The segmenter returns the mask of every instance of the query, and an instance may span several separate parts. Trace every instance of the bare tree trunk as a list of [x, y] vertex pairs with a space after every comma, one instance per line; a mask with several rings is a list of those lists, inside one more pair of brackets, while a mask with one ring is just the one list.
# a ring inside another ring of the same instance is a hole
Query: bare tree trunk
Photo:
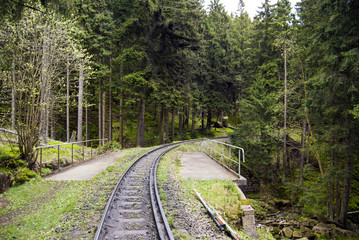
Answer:
[[184, 124], [183, 124], [186, 128], [187, 130], [189, 127], [189, 108], [190, 107], [186, 106], [184, 108], [185, 117], [184, 120]]
[[69, 94], [70, 82], [69, 73], [70, 75], [69, 68], [69, 60], [67, 55], [66, 72], [66, 130], [67, 142], [71, 141], [70, 140], [70, 130], [69, 126], [70, 122], [70, 118], [69, 107], [70, 109]]
[[[108, 121], [108, 141], [112, 141], [112, 70], [110, 67], [109, 89], [109, 104]], [[110, 65], [112, 61], [112, 60], [110, 57]]]
[[182, 139], [182, 133], [183, 119], [183, 113], [181, 112], [179, 112], [179, 122], [178, 137], [180, 139]]
[[11, 130], [15, 130], [15, 85], [14, 83], [16, 82], [15, 77], [15, 62], [13, 59], [12, 66], [12, 90], [11, 94], [12, 98], [11, 105]]
[[223, 127], [224, 114], [223, 110], [221, 110], [220, 121], [220, 123]]
[[49, 28], [48, 25], [45, 29], [42, 50], [42, 57], [41, 62], [42, 60], [41, 69], [41, 87], [40, 92], [41, 96], [40, 105], [41, 110], [40, 117], [40, 125], [39, 130], [40, 140], [44, 141], [44, 144], [48, 142], [47, 136], [48, 138], [48, 130], [47, 126], [48, 122], [48, 103], [49, 98], [48, 96], [50, 89], [48, 75], [49, 58], [48, 60], [49, 49], [48, 48], [50, 43], [48, 39], [49, 32]]
[[175, 109], [173, 106], [172, 111], [172, 117], [171, 122], [172, 120], [171, 129], [171, 141], [173, 142], [175, 139]]
[[[347, 148], [346, 151], [346, 156], [344, 170], [343, 192], [342, 194], [341, 205], [340, 209], [339, 222], [344, 225], [348, 224], [347, 223], [348, 204], [349, 202], [350, 194], [352, 179], [353, 161], [353, 157], [351, 153], [351, 150]], [[349, 147], [349, 142], [348, 145]]]
[[208, 108], [207, 123], [207, 130], [210, 131], [211, 130], [211, 126], [212, 112], [210, 108]]
[[284, 119], [283, 138], [283, 170], [282, 181], [284, 184], [286, 175], [287, 153], [287, 56], [286, 45], [284, 45]]
[[165, 131], [165, 142], [167, 142], [169, 138], [169, 119], [168, 108], [164, 108], [165, 113], [164, 111]]
[[301, 143], [302, 146], [301, 153], [300, 169], [299, 180], [300, 185], [303, 185], [303, 172], [305, 160], [306, 153], [305, 149], [306, 150], [305, 144], [306, 142], [306, 129], [307, 125], [306, 120], [303, 120], [303, 127]]
[[83, 115], [83, 94], [84, 76], [84, 61], [82, 58], [81, 60], [79, 74], [79, 81], [78, 100], [78, 129], [77, 133], [78, 133], [77, 137], [77, 141], [82, 141], [82, 137]]
[[163, 144], [164, 142], [164, 108], [162, 105], [160, 115], [160, 144]]
[[[328, 205], [328, 209], [329, 219], [332, 221], [334, 221], [335, 216], [334, 205], [334, 197], [335, 199], [334, 190], [334, 179], [330, 179], [329, 182], [329, 188], [330, 190], [328, 198], [329, 198]], [[335, 153], [332, 149], [331, 154], [331, 167], [333, 168], [335, 163], [335, 161], [334, 157]]]
[[[85, 128], [86, 136], [86, 140], [87, 141], [91, 138], [89, 136], [88, 125], [88, 104], [86, 101], [85, 110]], [[88, 146], [88, 142], [87, 142], [86, 143], [87, 148]]]
[[[102, 139], [105, 139], [106, 137], [106, 92], [101, 93], [103, 94], [102, 99]], [[105, 140], [103, 140], [103, 144], [105, 144]]]
[[51, 139], [55, 139], [56, 138], [55, 133], [55, 127], [56, 121], [54, 111], [55, 104], [55, 100], [54, 99], [51, 101], [50, 114], [51, 118], [50, 119], [50, 137]]
[[[97, 138], [102, 139], [102, 105], [101, 107], [102, 101], [102, 94], [100, 89], [99, 93], [98, 104], [98, 123], [99, 137]], [[100, 145], [102, 145], [102, 141], [99, 141]]]
[[195, 119], [196, 111], [194, 107], [192, 110], [192, 118], [191, 133], [192, 137], [194, 135], [195, 127]]
[[336, 192], [335, 196], [336, 200], [336, 216], [339, 216], [340, 214], [341, 208], [340, 210], [341, 202], [341, 188], [339, 179], [337, 179], [336, 182]]
[[[277, 158], [276, 169], [279, 174], [280, 166], [280, 150], [278, 147], [277, 154]], [[278, 126], [278, 134], [277, 132], [278, 136], [278, 139], [280, 139], [280, 130]]]
[[138, 121], [137, 136], [137, 146], [143, 147], [144, 145], [144, 123], [145, 105], [145, 101], [142, 96], [139, 105]]
[[119, 128], [119, 141], [122, 149], [123, 147], [123, 127], [124, 129], [123, 122], [123, 96], [121, 93], [120, 104], [120, 110], [119, 115], [120, 113]]

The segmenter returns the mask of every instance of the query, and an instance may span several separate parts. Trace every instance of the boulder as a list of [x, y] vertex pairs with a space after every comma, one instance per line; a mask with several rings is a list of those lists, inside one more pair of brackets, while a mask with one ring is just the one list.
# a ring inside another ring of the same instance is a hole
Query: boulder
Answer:
[[8, 175], [4, 173], [0, 172], [0, 193], [2, 193], [6, 191], [11, 185], [12, 183], [10, 175]]
[[328, 237], [331, 237], [332, 235], [333, 230], [336, 226], [333, 224], [318, 223], [317, 225], [313, 227], [312, 231], [316, 234], [319, 233]]
[[315, 235], [311, 229], [307, 227], [303, 226], [301, 226], [300, 229], [302, 234], [306, 237], [311, 239], [315, 237]]
[[341, 236], [347, 238], [351, 238], [354, 234], [355, 233], [349, 230], [344, 229], [336, 227], [336, 228], [333, 229], [334, 236]]
[[302, 237], [304, 238], [296, 239], [299, 240], [310, 240], [306, 237]]
[[293, 238], [302, 238], [303, 236], [304, 235], [300, 232], [296, 231], [294, 231], [292, 235]]
[[288, 237], [286, 238], [291, 238], [293, 233], [293, 230], [288, 227], [284, 227], [281, 232], [283, 236]]
[[313, 227], [318, 224], [318, 221], [317, 221], [313, 219], [304, 218], [304, 220], [303, 218], [300, 222], [300, 226], [301, 225], [308, 227]]

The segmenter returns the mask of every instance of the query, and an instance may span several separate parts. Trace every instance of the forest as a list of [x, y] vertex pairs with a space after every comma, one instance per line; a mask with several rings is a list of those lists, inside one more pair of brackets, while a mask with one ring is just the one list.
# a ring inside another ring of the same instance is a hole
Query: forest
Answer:
[[[228, 14], [219, 0], [212, 0], [208, 8], [199, 0], [40, 0], [2, 1], [0, 8], [0, 127], [17, 131], [19, 156], [30, 170], [36, 170], [36, 153], [33, 148], [54, 139], [67, 142], [106, 138], [111, 142], [117, 142], [122, 148], [157, 145], [163, 143], [211, 135], [211, 128], [228, 125], [236, 129], [230, 136], [232, 143], [246, 149], [246, 167], [260, 183], [260, 191], [271, 191], [287, 198], [305, 214], [349, 227], [348, 212], [359, 211], [359, 0], [302, 0], [292, 7], [289, 0], [264, 1], [253, 20], [244, 9], [244, 2], [239, 0], [236, 14]], [[1, 168], [7, 164], [1, 161]]]

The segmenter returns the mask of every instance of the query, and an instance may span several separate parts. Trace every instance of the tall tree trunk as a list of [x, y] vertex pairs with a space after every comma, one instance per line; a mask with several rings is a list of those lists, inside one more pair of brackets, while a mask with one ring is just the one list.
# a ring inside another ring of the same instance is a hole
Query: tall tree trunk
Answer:
[[[105, 139], [106, 137], [106, 93], [105, 91], [101, 94], [103, 94], [102, 99], [102, 139]], [[105, 140], [103, 140], [103, 144], [105, 144]]]
[[[122, 149], [123, 147], [123, 128], [124, 130], [123, 121], [123, 107], [124, 97], [122, 89], [120, 91], [120, 108], [119, 113], [120, 117], [119, 122], [119, 140], [121, 147]], [[120, 67], [120, 85], [122, 88], [123, 82], [123, 63], [121, 60]], [[121, 53], [123, 50], [123, 46], [121, 46]]]
[[67, 55], [66, 70], [66, 138], [68, 143], [70, 140], [70, 126], [69, 128], [70, 122], [70, 116], [69, 107], [70, 109], [69, 94], [70, 82], [69, 73], [70, 75], [69, 66], [69, 60]]
[[[351, 146], [350, 138], [350, 134], [349, 132], [347, 138], [346, 142], [347, 144], [345, 161], [344, 170], [343, 192], [342, 194], [341, 205], [340, 209], [339, 222], [344, 225], [348, 224], [347, 223], [348, 203], [349, 203], [350, 193], [352, 180], [353, 162], [353, 156], [351, 151], [352, 150], [348, 147]], [[348, 127], [351, 124], [347, 124]]]
[[47, 138], [48, 136], [47, 122], [48, 118], [48, 109], [49, 101], [48, 103], [49, 98], [48, 96], [50, 89], [48, 75], [49, 58], [48, 60], [49, 49], [48, 48], [50, 43], [48, 38], [49, 32], [49, 27], [47, 26], [44, 31], [44, 37], [42, 49], [41, 78], [41, 88], [40, 92], [41, 96], [40, 105], [41, 110], [40, 117], [40, 125], [39, 130], [40, 140], [41, 140], [45, 143], [49, 142]]
[[[110, 68], [109, 86], [109, 104], [108, 102], [109, 107], [108, 118], [108, 141], [112, 141], [112, 69]], [[110, 65], [112, 61], [110, 58]]]
[[303, 172], [305, 160], [306, 153], [305, 149], [306, 150], [305, 146], [306, 140], [306, 127], [307, 125], [306, 120], [303, 120], [303, 127], [301, 143], [302, 147], [301, 150], [301, 155], [300, 168], [299, 181], [300, 185], [303, 185]]
[[[334, 193], [334, 187], [335, 179], [331, 178], [329, 181], [329, 190], [330, 188], [328, 199], [329, 197], [328, 205], [328, 209], [329, 219], [332, 221], [334, 221], [335, 216], [334, 203], [335, 196]], [[335, 160], [335, 153], [333, 149], [331, 152], [331, 167], [334, 168]]]
[[160, 115], [160, 144], [163, 144], [164, 142], [164, 108], [162, 105]]
[[175, 139], [175, 109], [173, 106], [172, 111], [172, 117], [171, 122], [172, 120], [171, 129], [171, 141], [173, 142]]
[[220, 119], [220, 123], [223, 127], [224, 114], [224, 111], [222, 110], [221, 109]]
[[185, 106], [184, 110], [185, 114], [184, 125], [184, 127], [185, 125], [187, 130], [189, 127], [189, 107], [187, 106]]
[[335, 193], [336, 203], [336, 216], [339, 216], [340, 214], [341, 208], [340, 210], [341, 202], [341, 188], [339, 178], [337, 178], [336, 181], [336, 189]]
[[207, 123], [207, 130], [210, 131], [211, 129], [211, 124], [212, 116], [212, 112], [210, 108], [208, 108]]
[[178, 139], [182, 139], [182, 135], [183, 119], [183, 114], [180, 110], [179, 113], [179, 120], [178, 135]]
[[83, 93], [84, 75], [84, 61], [82, 58], [81, 60], [79, 74], [79, 81], [78, 100], [78, 129], [77, 133], [78, 133], [77, 137], [77, 141], [82, 141], [82, 136], [83, 110]]
[[11, 94], [12, 98], [11, 103], [11, 130], [15, 130], [15, 81], [16, 83], [15, 76], [15, 62], [13, 59], [12, 64], [12, 79]]
[[192, 137], [194, 135], [195, 127], [195, 119], [196, 111], [194, 107], [192, 110], [192, 118], [191, 133]]
[[145, 106], [145, 100], [141, 97], [139, 105], [138, 121], [137, 134], [137, 146], [142, 147], [144, 146], [144, 124]]
[[[90, 140], [88, 128], [88, 104], [86, 101], [85, 110], [85, 127], [86, 137], [86, 141]], [[86, 146], [88, 147], [88, 142], [86, 142]]]
[[55, 100], [53, 100], [51, 101], [50, 114], [51, 118], [50, 119], [50, 137], [51, 139], [55, 139], [56, 138], [55, 133], [55, 127], [56, 121], [54, 111], [55, 104]]
[[[100, 89], [99, 93], [98, 104], [98, 125], [99, 135], [99, 139], [102, 139], [102, 94]], [[100, 145], [102, 144], [102, 141], [99, 141]]]
[[120, 109], [119, 116], [120, 114], [119, 127], [119, 142], [121, 146], [122, 149], [123, 147], [123, 127], [124, 129], [123, 122], [123, 96], [121, 92], [120, 105]]
[[169, 117], [168, 108], [164, 108], [165, 113], [164, 111], [165, 130], [165, 142], [168, 142], [169, 136]]
[[284, 45], [284, 118], [283, 137], [283, 170], [282, 181], [284, 184], [286, 175], [287, 153], [287, 56], [286, 45]]

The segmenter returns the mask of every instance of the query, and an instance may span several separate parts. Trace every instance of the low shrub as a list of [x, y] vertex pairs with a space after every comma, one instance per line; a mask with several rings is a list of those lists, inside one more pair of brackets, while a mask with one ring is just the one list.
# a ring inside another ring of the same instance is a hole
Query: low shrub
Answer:
[[21, 184], [25, 182], [30, 180], [31, 179], [36, 177], [37, 175], [36, 173], [32, 171], [29, 168], [23, 167], [19, 168], [18, 168], [16, 173], [14, 175], [14, 185], [16, 186]]

